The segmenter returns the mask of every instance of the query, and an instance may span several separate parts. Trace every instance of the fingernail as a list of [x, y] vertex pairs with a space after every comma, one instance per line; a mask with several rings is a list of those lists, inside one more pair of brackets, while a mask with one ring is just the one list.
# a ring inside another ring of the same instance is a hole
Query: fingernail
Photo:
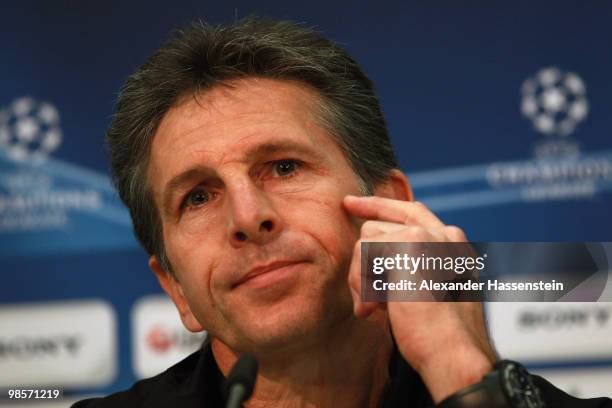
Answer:
[[345, 198], [351, 200], [361, 200], [365, 198], [367, 198], [367, 196], [350, 195], [346, 195]]
[[357, 293], [353, 288], [349, 286], [349, 287], [351, 294], [352, 299], [354, 304], [359, 300], [358, 294]]

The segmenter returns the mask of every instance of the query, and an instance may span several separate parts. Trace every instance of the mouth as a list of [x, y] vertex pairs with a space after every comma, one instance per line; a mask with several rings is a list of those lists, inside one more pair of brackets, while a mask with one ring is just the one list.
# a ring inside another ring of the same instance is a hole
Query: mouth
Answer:
[[267, 286], [272, 284], [279, 280], [292, 275], [295, 269], [305, 263], [304, 261], [276, 261], [271, 263], [255, 267], [237, 281], [233, 286], [233, 288], [243, 285], [258, 286]]

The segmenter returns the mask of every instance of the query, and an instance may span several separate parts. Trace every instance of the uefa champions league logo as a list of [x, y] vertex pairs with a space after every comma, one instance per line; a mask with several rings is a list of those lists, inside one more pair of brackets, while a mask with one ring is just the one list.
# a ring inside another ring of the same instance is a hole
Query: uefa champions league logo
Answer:
[[7, 107], [0, 111], [0, 149], [4, 150], [9, 158], [19, 162], [28, 161], [32, 163], [40, 163], [61, 144], [62, 134], [59, 124], [60, 120], [58, 110], [48, 102], [41, 102], [29, 97], [22, 97], [14, 101]]
[[9, 105], [0, 110], [0, 239], [3, 233], [24, 233], [57, 230], [65, 230], [68, 225], [77, 225], [81, 220], [72, 217], [74, 213], [85, 212], [91, 214], [100, 214], [109, 194], [105, 187], [100, 187], [100, 181], [105, 179], [91, 174], [90, 170], [82, 169], [57, 159], [51, 160], [48, 156], [60, 146], [63, 137], [60, 125], [60, 118], [57, 108], [50, 103], [30, 97], [19, 97]]
[[600, 185], [612, 179], [612, 156], [583, 153], [580, 142], [572, 136], [581, 121], [585, 120], [589, 112], [585, 82], [577, 73], [564, 71], [556, 67], [545, 67], [524, 81], [521, 87], [521, 100], [520, 109], [523, 115], [531, 121], [535, 130], [542, 135], [532, 146], [534, 158], [522, 161], [493, 163], [486, 169], [489, 185], [496, 190], [507, 189], [507, 193], [519, 192], [521, 201], [527, 202], [574, 199], [579, 198], [593, 198], [601, 189]]
[[539, 70], [533, 77], [526, 79], [521, 87], [522, 94], [521, 111], [523, 115], [531, 120], [535, 129], [545, 135], [565, 137], [573, 133], [578, 123], [586, 118], [589, 108], [586, 96], [586, 90], [584, 82], [577, 74], [570, 72], [564, 72], [555, 67], [550, 67]]

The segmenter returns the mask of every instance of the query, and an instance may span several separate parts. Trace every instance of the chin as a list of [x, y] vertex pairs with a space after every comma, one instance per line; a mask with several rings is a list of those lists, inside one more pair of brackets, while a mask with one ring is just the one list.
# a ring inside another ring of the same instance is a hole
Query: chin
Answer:
[[243, 337], [249, 345], [247, 349], [253, 349], [265, 353], [276, 352], [298, 348], [307, 348], [327, 339], [338, 327], [343, 321], [353, 318], [352, 307], [352, 301], [347, 304], [346, 302], [340, 303], [336, 301], [332, 305], [321, 301], [320, 297], [318, 302], [305, 302], [277, 306], [263, 313], [255, 310], [244, 317], [244, 321], [249, 321], [248, 325], [242, 327]]

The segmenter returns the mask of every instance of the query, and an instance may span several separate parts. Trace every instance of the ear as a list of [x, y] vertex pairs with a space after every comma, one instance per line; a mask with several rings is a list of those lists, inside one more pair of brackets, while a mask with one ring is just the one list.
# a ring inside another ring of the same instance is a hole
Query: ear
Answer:
[[405, 201], [414, 201], [413, 192], [407, 177], [403, 172], [397, 169], [392, 169], [387, 180], [377, 185], [374, 190], [373, 195], [388, 198]]
[[149, 267], [155, 274], [161, 286], [168, 296], [171, 298], [177, 309], [184, 326], [191, 332], [197, 332], [205, 330], [203, 327], [198, 321], [192, 312], [188, 302], [184, 294], [181, 284], [172, 273], [162, 268], [156, 256], [154, 255], [149, 258]]

